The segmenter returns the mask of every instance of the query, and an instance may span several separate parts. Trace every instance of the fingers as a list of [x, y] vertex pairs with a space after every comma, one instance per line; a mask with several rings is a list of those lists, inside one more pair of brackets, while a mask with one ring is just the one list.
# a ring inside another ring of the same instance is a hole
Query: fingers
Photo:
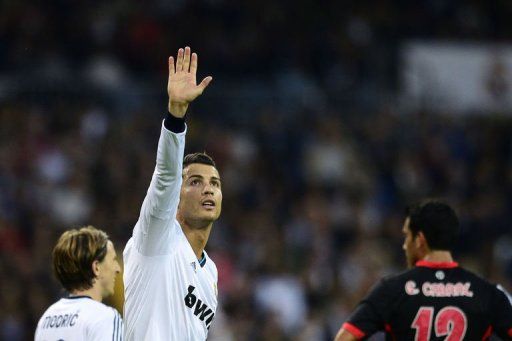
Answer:
[[185, 47], [183, 65], [183, 71], [188, 72], [189, 72], [190, 64], [191, 50], [189, 46]]
[[200, 88], [200, 92], [201, 94], [208, 85], [209, 85], [213, 78], [211, 76], [207, 76], [209, 77], [204, 78], [198, 86], [199, 90]]
[[181, 47], [178, 51], [178, 54], [176, 60], [176, 72], [179, 72], [183, 70], [183, 61], [184, 51]]
[[192, 53], [190, 67], [190, 74], [191, 72], [194, 76], [196, 74], [198, 61], [198, 57], [196, 53]]
[[168, 61], [169, 67], [169, 75], [171, 75], [175, 73], [175, 71], [174, 58], [171, 56]]
[[175, 72], [185, 71], [186, 72], [192, 71], [191, 67], [193, 68], [193, 72], [195, 73], [197, 69], [197, 54], [192, 54], [192, 62], [191, 59], [191, 51], [190, 47], [186, 46], [185, 49], [181, 48], [178, 50], [178, 54], [176, 60], [176, 65]]

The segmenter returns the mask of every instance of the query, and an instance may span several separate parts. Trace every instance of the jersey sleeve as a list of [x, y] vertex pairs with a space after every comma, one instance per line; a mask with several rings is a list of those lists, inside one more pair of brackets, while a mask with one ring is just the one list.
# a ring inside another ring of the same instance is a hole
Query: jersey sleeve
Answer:
[[504, 340], [512, 340], [512, 305], [507, 294], [503, 290], [496, 286], [493, 294], [492, 309], [493, 313], [494, 313], [492, 317], [493, 321], [492, 321], [494, 333]]
[[148, 191], [142, 205], [139, 217], [133, 232], [133, 239], [134, 245], [138, 252], [146, 256], [164, 255], [169, 254], [172, 248], [172, 239], [174, 234], [171, 228], [175, 219], [179, 199], [182, 180], [182, 169], [185, 141], [186, 128], [182, 133], [175, 133], [170, 131], [162, 124], [160, 139], [158, 145], [156, 165]]
[[112, 314], [108, 314], [108, 316], [100, 319], [94, 323], [89, 326], [89, 330], [87, 334], [88, 335], [87, 340], [92, 341], [123, 341], [123, 321], [119, 313], [112, 308]]
[[343, 325], [343, 328], [351, 333], [358, 339], [370, 336], [378, 331], [386, 329], [384, 328], [390, 312], [391, 303], [394, 299], [388, 280], [383, 279], [375, 285], [367, 296], [360, 302], [355, 310], [349, 318]]

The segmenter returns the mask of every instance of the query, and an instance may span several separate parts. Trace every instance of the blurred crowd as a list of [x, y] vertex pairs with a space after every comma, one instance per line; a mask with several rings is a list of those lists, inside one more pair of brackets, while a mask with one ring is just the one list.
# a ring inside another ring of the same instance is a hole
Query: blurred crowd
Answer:
[[[0, 7], [0, 340], [31, 340], [36, 322], [46, 307], [63, 294], [51, 271], [51, 250], [59, 234], [67, 228], [91, 224], [108, 232], [120, 255], [135, 223], [153, 171], [160, 124], [166, 110], [166, 57], [186, 42], [199, 52], [201, 74], [212, 74], [215, 81], [191, 109], [186, 152], [205, 151], [216, 160], [223, 182], [223, 211], [206, 248], [219, 270], [219, 311], [210, 333], [210, 340], [331, 340], [349, 312], [379, 278], [405, 269], [401, 230], [406, 206], [426, 197], [442, 197], [455, 206], [461, 219], [462, 235], [454, 257], [464, 265], [511, 290], [512, 284], [512, 143], [512, 119], [504, 113], [488, 113], [484, 116], [459, 116], [419, 109], [403, 111], [396, 105], [398, 48], [405, 39], [473, 39], [500, 41], [512, 33], [509, 2], [398, 1], [358, 2], [257, 1], [198, 0], [156, 1], [122, 1], [53, 1], [45, 4], [26, 1], [5, 1]], [[121, 285], [108, 303], [123, 311]]]

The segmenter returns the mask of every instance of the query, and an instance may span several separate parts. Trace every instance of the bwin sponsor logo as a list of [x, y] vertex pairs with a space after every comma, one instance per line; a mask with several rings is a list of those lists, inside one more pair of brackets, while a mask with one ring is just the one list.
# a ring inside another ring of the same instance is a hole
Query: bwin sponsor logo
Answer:
[[205, 322], [207, 329], [209, 329], [215, 315], [215, 313], [204, 303], [199, 299], [196, 296], [193, 292], [195, 290], [195, 286], [189, 285], [188, 290], [188, 294], [184, 298], [185, 305], [189, 308], [193, 309], [194, 315], [198, 317], [200, 320]]

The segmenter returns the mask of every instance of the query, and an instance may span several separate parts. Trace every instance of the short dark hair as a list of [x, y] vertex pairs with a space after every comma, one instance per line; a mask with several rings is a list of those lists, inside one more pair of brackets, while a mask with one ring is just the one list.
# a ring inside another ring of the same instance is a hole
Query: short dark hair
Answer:
[[183, 168], [184, 168], [191, 164], [197, 163], [201, 164], [210, 165], [216, 168], [216, 165], [213, 159], [208, 155], [204, 152], [200, 153], [194, 153], [186, 155], [183, 162]]
[[429, 246], [433, 250], [451, 250], [454, 246], [459, 233], [459, 222], [456, 213], [449, 205], [442, 201], [434, 199], [428, 199], [416, 205], [407, 208], [407, 215], [409, 219], [409, 228], [415, 237], [420, 231], [424, 234]]
[[85, 290], [90, 289], [93, 285], [93, 281], [96, 277], [92, 269], [92, 265], [95, 260], [103, 261], [107, 253], [108, 235], [103, 231], [91, 226], [87, 226], [79, 229], [74, 229], [66, 231], [61, 235], [53, 250], [53, 266], [54, 274], [66, 290], [70, 292], [77, 290]]

